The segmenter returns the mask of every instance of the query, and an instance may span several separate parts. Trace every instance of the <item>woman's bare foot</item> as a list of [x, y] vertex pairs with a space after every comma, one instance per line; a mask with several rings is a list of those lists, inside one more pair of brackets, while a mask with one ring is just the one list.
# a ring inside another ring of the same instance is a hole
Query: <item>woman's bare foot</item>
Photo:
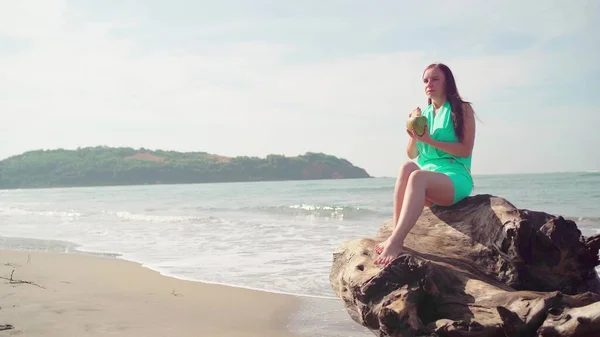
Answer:
[[389, 245], [389, 238], [384, 241], [377, 244], [376, 244], [375, 248], [375, 252], [378, 254], [381, 254], [384, 249]]
[[374, 261], [374, 264], [379, 265], [386, 265], [399, 256], [403, 249], [403, 243], [398, 243], [388, 242], [389, 239], [382, 243], [386, 244], [383, 248], [383, 250], [379, 257]]

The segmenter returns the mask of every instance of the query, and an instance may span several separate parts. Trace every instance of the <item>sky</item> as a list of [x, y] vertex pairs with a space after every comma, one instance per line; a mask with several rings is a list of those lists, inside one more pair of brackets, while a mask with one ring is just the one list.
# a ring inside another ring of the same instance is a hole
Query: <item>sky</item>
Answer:
[[461, 96], [471, 102], [479, 119], [473, 155], [473, 174], [526, 173], [600, 170], [600, 102], [600, 1], [433, 0], [421, 1], [380, 0], [376, 2], [349, 0], [307, 0], [287, 1], [265, 0], [169, 0], [76, 0], [0, 1], [0, 159], [31, 150], [105, 145], [188, 151], [203, 151], [228, 156], [246, 155], [263, 157], [271, 153], [293, 156], [309, 152], [322, 152], [344, 158], [375, 176], [395, 176], [406, 157], [405, 119], [413, 108], [427, 104], [421, 78], [424, 68], [432, 62], [443, 62], [453, 70]]

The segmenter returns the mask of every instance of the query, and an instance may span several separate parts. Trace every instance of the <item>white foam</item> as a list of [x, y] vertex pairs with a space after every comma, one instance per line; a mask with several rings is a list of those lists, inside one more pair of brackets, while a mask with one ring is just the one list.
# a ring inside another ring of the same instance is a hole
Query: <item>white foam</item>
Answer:
[[354, 234], [356, 228], [317, 220], [305, 221], [286, 218], [273, 220], [267, 216], [241, 213], [228, 219], [209, 214], [181, 215], [157, 214], [145, 214], [138, 211], [103, 211], [81, 215], [81, 212], [22, 210], [10, 209], [7, 220], [0, 225], [3, 234], [7, 236], [66, 240], [80, 245], [79, 250], [109, 254], [118, 254], [122, 258], [139, 263], [162, 274], [177, 278], [279, 293], [320, 298], [334, 298], [328, 279], [331, 262], [331, 253], [340, 240]]
[[0, 207], [0, 215], [10, 216], [19, 215], [37, 215], [42, 216], [61, 217], [74, 218], [82, 216], [80, 213], [73, 211], [32, 211], [19, 208], [15, 207]]

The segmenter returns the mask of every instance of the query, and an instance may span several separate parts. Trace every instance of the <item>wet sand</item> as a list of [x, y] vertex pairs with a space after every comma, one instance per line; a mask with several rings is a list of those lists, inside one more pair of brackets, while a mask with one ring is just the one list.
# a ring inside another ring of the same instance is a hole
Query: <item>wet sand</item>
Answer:
[[[298, 297], [181, 280], [165, 276], [135, 263], [113, 258], [82, 254], [0, 250], [0, 313], [0, 325], [12, 325], [12, 329], [0, 332], [4, 336], [37, 336], [41, 337], [88, 336], [168, 336], [287, 337], [297, 336], [287, 331], [290, 318], [301, 302]], [[17, 280], [34, 283], [21, 283]]]

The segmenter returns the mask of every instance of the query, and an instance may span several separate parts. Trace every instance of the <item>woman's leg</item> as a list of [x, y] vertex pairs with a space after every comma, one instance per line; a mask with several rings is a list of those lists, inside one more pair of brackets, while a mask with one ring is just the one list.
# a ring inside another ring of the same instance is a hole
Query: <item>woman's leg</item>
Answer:
[[419, 170], [418, 165], [411, 161], [407, 161], [401, 166], [400, 171], [397, 178], [394, 190], [394, 203], [393, 222], [394, 226], [397, 224], [402, 206], [406, 188], [410, 175], [415, 171]]
[[454, 185], [448, 176], [442, 173], [420, 170], [411, 173], [407, 182], [400, 213], [398, 221], [390, 237], [384, 242], [385, 246], [379, 257], [375, 260], [375, 264], [386, 264], [390, 262], [399, 255], [402, 250], [405, 238], [413, 227], [421, 214], [425, 205], [426, 199], [440, 206], [450, 206], [454, 201]]
[[[411, 161], [406, 161], [408, 162], [403, 163], [399, 171], [395, 185], [394, 192], [394, 199], [393, 222], [394, 227], [398, 222], [399, 217], [405, 193], [406, 186], [410, 176], [413, 172], [419, 170], [418, 165]], [[375, 249], [376, 253], [380, 254], [387, 242], [383, 242], [376, 245]]]

